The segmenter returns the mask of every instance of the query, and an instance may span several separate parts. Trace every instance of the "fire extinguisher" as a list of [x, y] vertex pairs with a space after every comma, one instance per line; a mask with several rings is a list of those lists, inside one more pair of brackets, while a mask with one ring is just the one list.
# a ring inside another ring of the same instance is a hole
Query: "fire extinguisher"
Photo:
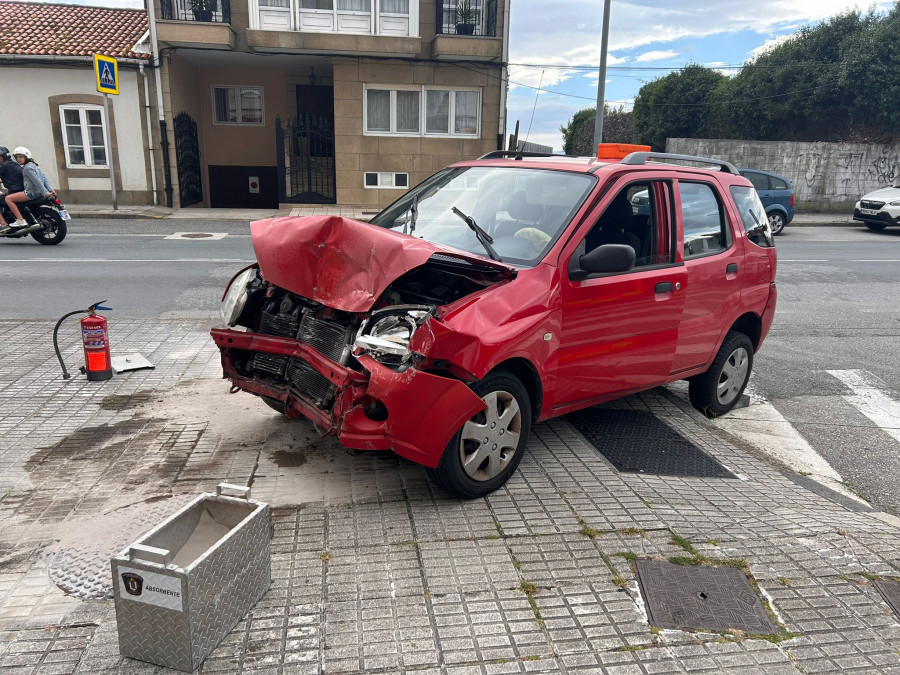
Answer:
[[88, 380], [95, 381], [109, 380], [113, 374], [111, 363], [107, 322], [106, 318], [96, 314], [97, 309], [108, 311], [112, 308], [101, 306], [100, 301], [83, 310], [78, 310], [66, 314], [57, 322], [53, 336], [54, 348], [61, 365], [64, 379], [70, 378], [58, 348], [57, 337], [59, 327], [65, 319], [76, 314], [87, 313], [80, 321], [85, 365], [80, 367], [80, 371], [86, 374]]

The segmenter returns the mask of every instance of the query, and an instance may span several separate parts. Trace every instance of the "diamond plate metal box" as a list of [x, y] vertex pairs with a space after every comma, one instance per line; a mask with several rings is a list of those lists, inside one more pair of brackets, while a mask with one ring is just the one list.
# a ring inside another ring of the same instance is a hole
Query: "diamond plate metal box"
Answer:
[[[270, 508], [267, 504], [250, 499], [250, 488], [222, 483], [215, 494], [204, 493], [114, 557], [111, 565], [120, 652], [123, 656], [187, 672], [195, 671], [208, 655], [264, 594], [270, 584], [271, 570], [269, 547], [271, 536]], [[241, 497], [226, 496], [222, 490], [236, 490], [242, 493]]]

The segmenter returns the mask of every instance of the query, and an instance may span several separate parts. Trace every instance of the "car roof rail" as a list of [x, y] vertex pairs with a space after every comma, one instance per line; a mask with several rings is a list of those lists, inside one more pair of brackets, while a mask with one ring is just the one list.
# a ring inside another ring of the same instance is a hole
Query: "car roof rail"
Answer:
[[718, 166], [721, 171], [727, 172], [735, 175], [739, 175], [738, 169], [731, 163], [727, 161], [703, 157], [666, 153], [640, 152], [633, 152], [621, 160], [621, 164], [634, 165], [643, 165], [649, 160], [655, 160], [664, 162], [681, 161], [685, 161]]
[[517, 151], [497, 150], [488, 153], [478, 158], [479, 160], [488, 159], [511, 157], [515, 159], [521, 159], [524, 157], [561, 157], [566, 155], [556, 155], [552, 153], [535, 152], [527, 151]]

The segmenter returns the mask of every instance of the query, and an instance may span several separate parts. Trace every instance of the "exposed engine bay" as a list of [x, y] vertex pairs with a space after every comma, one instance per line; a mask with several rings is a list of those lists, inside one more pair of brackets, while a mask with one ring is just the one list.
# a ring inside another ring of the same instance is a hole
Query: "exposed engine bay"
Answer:
[[[432, 316], [439, 320], [443, 307], [505, 279], [509, 276], [497, 269], [479, 266], [454, 257], [435, 254], [425, 264], [410, 271], [390, 283], [367, 313], [356, 313], [337, 310], [278, 287], [264, 280], [258, 267], [250, 268], [234, 279], [223, 304], [231, 314], [226, 319], [230, 326], [242, 326], [255, 333], [298, 340], [312, 347], [331, 362], [357, 372], [364, 371], [356, 357], [363, 354], [400, 373], [420, 361], [424, 355], [413, 354], [408, 347], [412, 335]], [[287, 388], [321, 410], [329, 410], [334, 404], [337, 386], [303, 358], [256, 351], [233, 350], [233, 363], [239, 374], [281, 389]]]

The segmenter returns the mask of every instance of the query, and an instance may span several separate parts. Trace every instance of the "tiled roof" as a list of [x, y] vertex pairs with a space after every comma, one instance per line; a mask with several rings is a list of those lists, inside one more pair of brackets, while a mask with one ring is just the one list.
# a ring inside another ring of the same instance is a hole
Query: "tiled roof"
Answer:
[[91, 56], [96, 53], [119, 58], [148, 59], [148, 55], [131, 51], [149, 28], [147, 14], [144, 9], [124, 9], [0, 0], [0, 55], [45, 56]]

